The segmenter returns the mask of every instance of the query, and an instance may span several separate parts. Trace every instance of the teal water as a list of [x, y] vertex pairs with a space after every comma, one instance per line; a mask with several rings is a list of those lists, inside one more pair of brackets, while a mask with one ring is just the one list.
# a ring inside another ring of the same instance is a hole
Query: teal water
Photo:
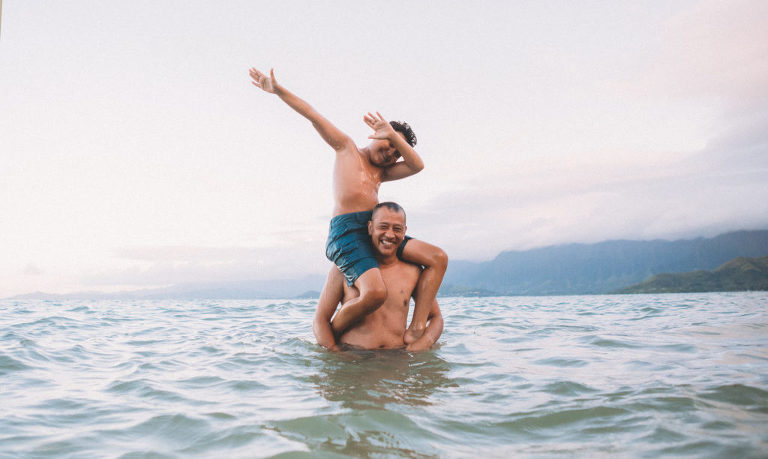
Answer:
[[413, 355], [403, 351], [328, 353], [314, 344], [311, 327], [315, 300], [269, 301], [0, 301], [0, 457], [315, 457], [704, 456], [765, 457], [768, 453], [768, 292], [701, 294], [441, 299], [446, 329], [434, 350]]

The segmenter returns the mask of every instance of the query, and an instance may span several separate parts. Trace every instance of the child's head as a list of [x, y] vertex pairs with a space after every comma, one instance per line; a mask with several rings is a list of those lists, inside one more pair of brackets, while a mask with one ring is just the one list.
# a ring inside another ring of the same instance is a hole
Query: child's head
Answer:
[[[383, 168], [389, 167], [393, 165], [401, 158], [401, 154], [395, 147], [391, 141], [384, 139], [374, 139], [367, 148], [369, 159], [371, 163], [378, 167]], [[393, 128], [409, 145], [414, 146], [416, 143], [416, 135], [408, 124], [404, 122], [390, 121], [390, 124]]]
[[390, 124], [395, 131], [401, 133], [404, 137], [406, 141], [411, 147], [415, 146], [417, 142], [417, 138], [415, 134], [412, 129], [407, 122], [391, 121], [390, 120]]

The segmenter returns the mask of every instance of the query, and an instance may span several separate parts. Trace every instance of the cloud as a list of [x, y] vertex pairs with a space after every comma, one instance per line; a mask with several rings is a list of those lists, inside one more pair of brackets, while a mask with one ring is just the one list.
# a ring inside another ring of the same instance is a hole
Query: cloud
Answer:
[[45, 273], [44, 272], [43, 270], [42, 270], [37, 266], [33, 264], [29, 264], [23, 269], [23, 274], [27, 276], [39, 276]]
[[731, 230], [768, 227], [768, 116], [753, 116], [749, 125], [738, 124], [701, 150], [686, 155], [678, 154], [634, 165], [623, 162], [582, 161], [567, 164], [541, 161], [523, 165], [518, 172], [503, 171], [498, 175], [463, 183], [454, 191], [441, 194], [423, 207], [409, 212], [409, 230], [422, 232], [455, 258], [472, 259], [490, 258], [500, 251], [571, 242], [595, 242], [607, 239], [642, 239], [688, 237], [711, 235]]
[[730, 118], [745, 111], [761, 110], [768, 100], [768, 30], [765, 26], [765, 19], [768, 15], [768, 2], [757, 0], [740, 0], [729, 2], [709, 0], [696, 3], [694, 8], [686, 10], [669, 20], [662, 35], [664, 49], [660, 57], [649, 70], [642, 83], [655, 87], [655, 92], [686, 98], [704, 98], [725, 111], [724, 115]]
[[[324, 274], [330, 266], [323, 254], [323, 242], [314, 239], [289, 238], [279, 245], [266, 247], [208, 247], [186, 246], [152, 246], [123, 248], [115, 251], [115, 256], [119, 261], [120, 267], [94, 270], [85, 273], [80, 281], [86, 285], [114, 286], [123, 285], [149, 285], [160, 286], [180, 283], [284, 279], [296, 278], [309, 274]], [[302, 230], [293, 232], [303, 234]]]
[[[418, 231], [448, 251], [454, 258], [477, 259], [489, 258], [504, 249], [523, 249], [544, 245], [573, 242], [594, 242], [611, 238], [637, 239], [707, 236], [730, 230], [768, 227], [768, 37], [763, 18], [768, 17], [768, 2], [759, 1], [718, 2], [706, 0], [670, 19], [661, 37], [661, 52], [636, 74], [631, 76], [617, 94], [632, 94], [650, 102], [660, 110], [677, 114], [667, 121], [684, 124], [686, 114], [694, 115], [689, 124], [701, 126], [701, 148], [690, 151], [671, 151], [659, 143], [659, 151], [631, 153], [618, 147], [612, 152], [584, 152], [556, 159], [543, 158], [501, 167], [477, 179], [460, 181], [454, 190], [442, 193], [418, 209], [409, 209], [409, 228]], [[653, 135], [653, 126], [648, 126], [647, 136]], [[632, 112], [631, 104], [623, 109]], [[691, 107], [690, 113], [680, 107]]]

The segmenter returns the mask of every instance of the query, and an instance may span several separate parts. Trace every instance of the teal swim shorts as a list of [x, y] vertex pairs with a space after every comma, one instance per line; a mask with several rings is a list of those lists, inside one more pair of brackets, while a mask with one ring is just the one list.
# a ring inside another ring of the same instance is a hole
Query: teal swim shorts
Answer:
[[[326, 245], [326, 255], [329, 260], [335, 263], [345, 276], [348, 285], [352, 286], [357, 278], [370, 269], [379, 267], [368, 230], [368, 223], [371, 219], [372, 211], [363, 211], [334, 216], [330, 223], [329, 233]], [[397, 251], [398, 258], [402, 259], [402, 251], [406, 243], [412, 237], [406, 236]]]

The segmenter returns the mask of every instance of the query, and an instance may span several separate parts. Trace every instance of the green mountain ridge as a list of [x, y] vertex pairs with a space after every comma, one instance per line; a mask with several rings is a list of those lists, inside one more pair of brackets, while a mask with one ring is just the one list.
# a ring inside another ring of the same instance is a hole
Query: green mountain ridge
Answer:
[[768, 290], [768, 256], [756, 258], [738, 257], [725, 263], [713, 271], [701, 270], [682, 273], [663, 273], [655, 275], [643, 282], [619, 290], [615, 293], [675, 293], [698, 292]]

